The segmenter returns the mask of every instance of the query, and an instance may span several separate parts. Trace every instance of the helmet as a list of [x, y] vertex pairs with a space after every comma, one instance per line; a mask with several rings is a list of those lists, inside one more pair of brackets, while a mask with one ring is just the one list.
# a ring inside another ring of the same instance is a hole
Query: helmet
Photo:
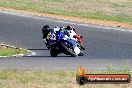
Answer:
[[69, 25], [65, 28], [68, 30], [72, 30], [72, 26]]
[[69, 25], [66, 27], [66, 30], [71, 30], [75, 31], [75, 28]]
[[46, 26], [43, 26], [42, 30], [43, 34], [45, 31], [49, 31], [49, 27], [50, 29], [49, 25], [44, 25]]
[[49, 29], [49, 25], [46, 25], [42, 28], [45, 29]]
[[45, 25], [42, 29], [42, 33], [46, 35], [49, 33], [49, 27], [50, 29], [49, 25]]

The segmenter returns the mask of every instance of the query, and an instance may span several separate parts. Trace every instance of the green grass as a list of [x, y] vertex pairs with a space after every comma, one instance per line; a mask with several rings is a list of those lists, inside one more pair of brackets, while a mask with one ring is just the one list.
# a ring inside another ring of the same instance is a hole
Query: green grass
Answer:
[[132, 75], [131, 71], [130, 73], [128, 67], [129, 66], [125, 65], [124, 68], [120, 69], [113, 69], [112, 65], [108, 65], [106, 70], [93, 70], [95, 71], [91, 70], [93, 71], [89, 71], [86, 73], [99, 74], [131, 74]]
[[50, 88], [48, 87], [53, 88], [56, 86], [62, 86], [62, 88], [65, 86], [67, 86], [67, 83], [69, 83], [73, 82], [75, 76], [74, 74], [74, 77], [72, 76], [71, 75], [72, 72], [56, 71], [24, 71], [10, 70], [6, 70], [4, 71], [0, 71], [0, 80], [1, 88], [20, 88], [18, 87], [27, 88]]
[[[97, 85], [90, 84], [82, 86], [79, 86], [76, 82], [76, 73], [72, 71], [59, 71], [51, 70], [43, 71], [39, 70], [33, 71], [28, 71], [12, 70], [1, 70], [0, 73], [0, 88], [80, 88], [78, 87], [85, 88], [103, 88], [101, 87], [105, 88], [107, 85], [107, 88], [129, 88], [127, 87], [131, 88], [132, 86], [131, 82], [130, 84], [95, 84]], [[91, 71], [91, 73], [106, 74], [111, 73], [112, 75], [113, 71], [111, 70], [109, 70], [113, 68], [110, 68], [106, 69], [108, 70], [100, 71]], [[124, 72], [123, 70], [114, 70], [114, 72], [121, 74], [124, 74]], [[125, 69], [127, 71], [125, 72], [126, 74], [130, 74], [132, 75], [129, 71]]]
[[0, 56], [10, 56], [18, 54], [28, 54], [28, 52], [27, 51], [23, 49], [17, 49], [8, 47], [10, 48], [8, 48], [4, 46], [0, 46]]
[[61, 2], [59, 3], [64, 2], [66, 1], [64, 0], [47, 0], [49, 1], [56, 2]]
[[0, 0], [0, 6], [10, 7], [13, 8], [23, 10], [31, 10], [37, 12], [44, 13], [48, 13], [61, 15], [68, 16], [76, 17], [87, 18], [97, 19], [104, 20], [109, 20], [121, 22], [128, 23], [132, 24], [132, 1], [130, 0], [115, 0], [117, 1], [111, 0]]

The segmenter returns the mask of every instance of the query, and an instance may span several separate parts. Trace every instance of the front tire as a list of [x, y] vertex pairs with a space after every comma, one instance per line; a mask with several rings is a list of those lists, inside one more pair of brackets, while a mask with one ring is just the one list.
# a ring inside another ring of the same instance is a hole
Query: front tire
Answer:
[[79, 56], [83, 56], [84, 55], [84, 51], [83, 50], [77, 55]]
[[85, 50], [85, 47], [79, 42], [77, 42], [82, 49]]
[[62, 48], [67, 52], [65, 53], [69, 53], [72, 57], [76, 57], [77, 56], [75, 52], [74, 53], [71, 49], [67, 48], [61, 41], [61, 44]]
[[77, 43], [80, 50], [80, 54], [79, 52], [78, 56], [83, 56], [84, 54], [84, 49], [86, 49], [82, 47], [82, 43], [81, 45], [78, 41]]

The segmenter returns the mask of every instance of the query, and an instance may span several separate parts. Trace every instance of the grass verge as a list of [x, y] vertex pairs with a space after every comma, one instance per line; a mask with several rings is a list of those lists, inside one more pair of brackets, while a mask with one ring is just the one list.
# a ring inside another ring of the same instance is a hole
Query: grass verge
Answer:
[[23, 49], [16, 48], [3, 46], [0, 46], [0, 56], [10, 56], [20, 54], [28, 54], [28, 51], [27, 51]]
[[62, 0], [0, 0], [0, 6], [10, 7], [13, 8], [23, 10], [30, 10], [43, 13], [43, 12], [45, 13], [56, 14], [60, 15], [76, 17], [87, 18], [97, 19], [104, 20], [109, 20], [121, 22], [128, 23], [132, 24], [132, 13], [131, 15], [132, 7], [131, 8], [132, 1], [130, 0], [96, 0]]
[[[55, 71], [51, 70], [45, 71], [27, 71], [11, 70], [2, 70], [4, 71], [0, 71], [0, 88], [107, 88], [105, 87], [110, 88], [130, 88], [132, 87], [132, 83], [126, 84], [95, 84], [97, 85], [93, 84], [88, 84], [87, 86], [87, 84], [83, 86], [81, 86], [77, 84], [75, 79], [76, 75], [75, 72], [69, 71]], [[107, 73], [111, 74], [115, 73], [118, 74], [116, 73], [125, 74], [123, 73], [131, 74], [132, 76], [132, 73], [127, 70], [128, 69], [118, 70], [114, 70], [114, 71], [109, 68], [107, 70], [103, 71], [93, 71], [89, 72], [88, 70], [88, 73], [95, 73], [104, 74], [102, 73], [109, 74]]]

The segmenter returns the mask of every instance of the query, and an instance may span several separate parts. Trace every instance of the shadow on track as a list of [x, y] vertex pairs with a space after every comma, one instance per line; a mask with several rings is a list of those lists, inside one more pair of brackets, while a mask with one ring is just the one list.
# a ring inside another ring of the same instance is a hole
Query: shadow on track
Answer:
[[[45, 55], [42, 54], [43, 51], [45, 51], [50, 50], [45, 48], [45, 49], [41, 49], [41, 48], [39, 48], [37, 49], [37, 48], [34, 48], [32, 49], [31, 48], [27, 50], [31, 50], [31, 51], [34, 51], [37, 52], [38, 54], [35, 55], [31, 55], [31, 56], [30, 55], [24, 56], [23, 57], [38, 57], [39, 58], [39, 57], [43, 57], [46, 58], [46, 57], [50, 57], [53, 58], [53, 57], [51, 57], [50, 55], [47, 55], [47, 54]], [[61, 55], [58, 55], [58, 56], [54, 57], [55, 59], [56, 57], [72, 57], [70, 55], [65, 55], [65, 54], [64, 55], [61, 54]], [[39, 54], [41, 52], [41, 54]], [[39, 53], [38, 52], [39, 52]]]
[[22, 56], [25, 57], [49, 57], [53, 58], [62, 57], [72, 57], [70, 56], [58, 56], [54, 57], [48, 56]]
[[27, 49], [30, 50], [50, 50], [48, 49]]

